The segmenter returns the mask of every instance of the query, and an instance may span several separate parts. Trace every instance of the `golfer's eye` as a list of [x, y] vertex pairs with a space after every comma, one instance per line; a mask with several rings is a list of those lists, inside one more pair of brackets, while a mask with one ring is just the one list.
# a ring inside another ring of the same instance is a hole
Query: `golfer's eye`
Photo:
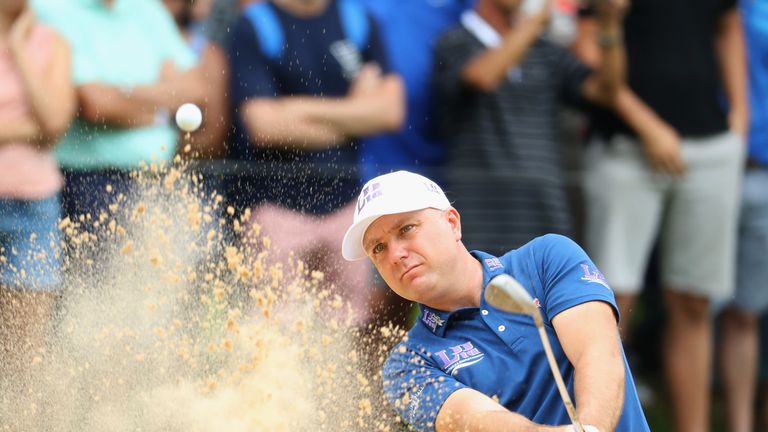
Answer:
[[372, 247], [372, 254], [376, 255], [384, 251], [384, 245], [383, 243], [379, 243]]
[[401, 234], [405, 234], [411, 231], [415, 228], [415, 225], [413, 224], [406, 224], [408, 225], [404, 225], [400, 230]]

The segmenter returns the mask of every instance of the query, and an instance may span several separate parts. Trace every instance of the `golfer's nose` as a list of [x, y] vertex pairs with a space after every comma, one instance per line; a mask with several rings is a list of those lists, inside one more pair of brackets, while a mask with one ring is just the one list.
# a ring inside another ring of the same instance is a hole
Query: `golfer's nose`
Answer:
[[406, 242], [402, 241], [394, 241], [390, 246], [390, 259], [393, 264], [398, 265], [402, 261], [407, 258], [409, 253]]

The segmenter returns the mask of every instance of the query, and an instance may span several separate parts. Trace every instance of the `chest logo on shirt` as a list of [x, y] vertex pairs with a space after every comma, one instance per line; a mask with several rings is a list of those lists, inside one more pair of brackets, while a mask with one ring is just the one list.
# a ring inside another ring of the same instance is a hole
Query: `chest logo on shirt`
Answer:
[[608, 289], [610, 289], [606, 279], [602, 273], [598, 270], [589, 266], [588, 264], [581, 264], [582, 269], [584, 274], [580, 279], [589, 283], [597, 283], [603, 286]]
[[485, 357], [483, 353], [473, 346], [472, 342], [466, 342], [466, 343], [450, 347], [448, 349], [436, 352], [435, 355], [441, 364], [441, 368], [449, 374], [454, 375], [461, 369], [481, 361]]
[[422, 321], [434, 332], [438, 326], [442, 326], [444, 324], [444, 320], [434, 313], [426, 309], [422, 316]]

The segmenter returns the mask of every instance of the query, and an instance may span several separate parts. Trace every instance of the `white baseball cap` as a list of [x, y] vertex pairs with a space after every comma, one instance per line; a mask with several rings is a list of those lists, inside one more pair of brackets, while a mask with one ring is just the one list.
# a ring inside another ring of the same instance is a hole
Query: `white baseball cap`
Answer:
[[349, 261], [358, 260], [367, 257], [363, 245], [363, 236], [368, 227], [377, 219], [382, 216], [407, 212], [429, 208], [444, 210], [451, 206], [443, 191], [436, 183], [421, 175], [406, 171], [398, 171], [379, 176], [368, 181], [363, 187], [358, 199], [352, 224], [347, 230], [342, 243], [342, 256]]

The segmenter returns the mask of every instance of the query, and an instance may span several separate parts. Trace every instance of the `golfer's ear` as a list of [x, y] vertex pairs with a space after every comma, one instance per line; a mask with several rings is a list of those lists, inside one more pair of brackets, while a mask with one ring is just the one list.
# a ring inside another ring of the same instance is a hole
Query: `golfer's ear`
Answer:
[[456, 209], [450, 206], [445, 212], [445, 216], [452, 228], [456, 240], [461, 240], [462, 235], [461, 230], [460, 215]]

